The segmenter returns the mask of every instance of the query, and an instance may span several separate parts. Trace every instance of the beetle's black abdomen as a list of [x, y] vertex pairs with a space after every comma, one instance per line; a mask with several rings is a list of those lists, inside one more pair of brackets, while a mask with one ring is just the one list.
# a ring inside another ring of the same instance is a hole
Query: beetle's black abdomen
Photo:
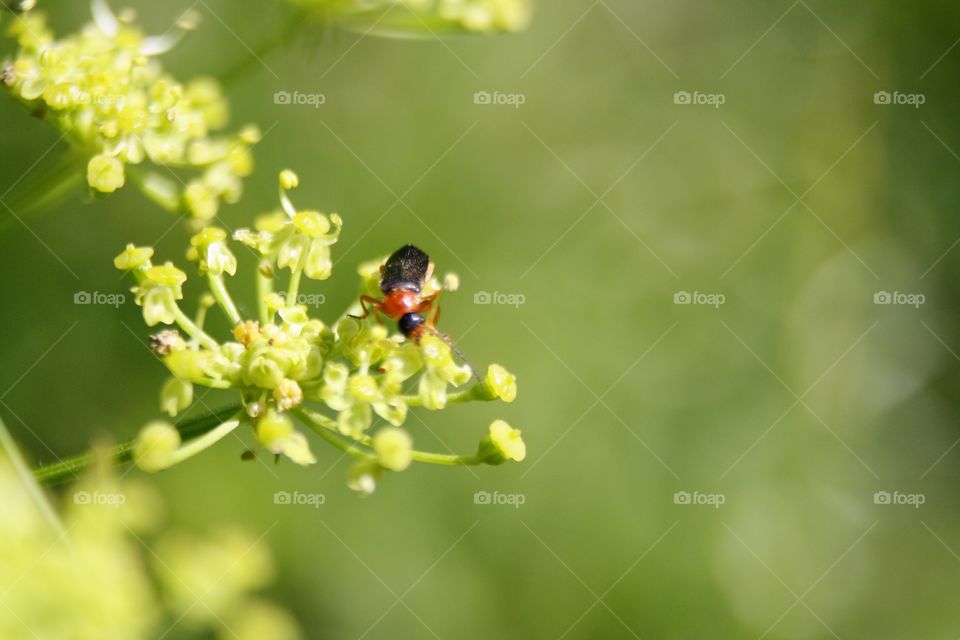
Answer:
[[400, 289], [420, 292], [429, 267], [429, 259], [428, 255], [413, 245], [406, 245], [395, 252], [388, 258], [383, 268], [380, 286], [381, 290], [384, 294]]
[[426, 320], [423, 315], [416, 313], [409, 313], [402, 316], [398, 322], [398, 327], [402, 334], [408, 338], [420, 327], [425, 324]]

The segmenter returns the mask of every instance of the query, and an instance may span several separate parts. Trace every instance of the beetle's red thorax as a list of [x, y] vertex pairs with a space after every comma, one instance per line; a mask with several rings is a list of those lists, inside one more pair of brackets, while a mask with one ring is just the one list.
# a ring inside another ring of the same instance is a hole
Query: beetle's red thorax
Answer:
[[418, 293], [406, 290], [394, 290], [387, 294], [381, 302], [380, 309], [383, 313], [392, 319], [397, 320], [407, 313], [414, 313], [420, 310], [420, 297]]

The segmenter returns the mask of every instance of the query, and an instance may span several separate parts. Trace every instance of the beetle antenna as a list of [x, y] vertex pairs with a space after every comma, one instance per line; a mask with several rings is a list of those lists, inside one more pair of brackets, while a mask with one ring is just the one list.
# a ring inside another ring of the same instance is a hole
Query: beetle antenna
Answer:
[[445, 342], [451, 349], [469, 368], [473, 377], [476, 381], [478, 383], [482, 385], [483, 383], [476, 370], [470, 361], [458, 347], [454, 342], [451, 337], [432, 326], [428, 329], [435, 335]]

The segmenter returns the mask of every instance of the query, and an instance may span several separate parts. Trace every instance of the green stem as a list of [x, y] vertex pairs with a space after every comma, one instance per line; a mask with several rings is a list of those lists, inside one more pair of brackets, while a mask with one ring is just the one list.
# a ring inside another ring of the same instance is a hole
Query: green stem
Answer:
[[[486, 389], [482, 384], [475, 384], [469, 388], [455, 393], [447, 395], [447, 405], [454, 404], [460, 404], [478, 400], [485, 401], [490, 401], [496, 399]], [[409, 406], [423, 406], [422, 399], [417, 395], [401, 395], [400, 399]]]
[[238, 310], [226, 286], [222, 275], [207, 274], [211, 290], [218, 303], [230, 319], [234, 325], [239, 324], [242, 320]]
[[[376, 459], [375, 455], [348, 443], [343, 440], [335, 421], [319, 413], [302, 409], [297, 409], [292, 412], [316, 433], [332, 444], [357, 458], [366, 459]], [[441, 454], [414, 450], [412, 454], [412, 459], [419, 462], [449, 466], [479, 465], [484, 463], [476, 455]], [[366, 435], [351, 439], [355, 442], [372, 449], [374, 440], [370, 437]]]
[[287, 306], [292, 306], [297, 304], [297, 300], [301, 278], [302, 270], [297, 269], [292, 271], [289, 284], [287, 296]]
[[199, 341], [205, 347], [215, 350], [219, 348], [218, 343], [210, 336], [201, 329], [176, 306], [175, 319], [178, 325], [192, 338]]
[[54, 530], [62, 537], [66, 532], [56, 513], [34, 477], [1, 418], [0, 421], [0, 443], [5, 451], [21, 481], [42, 514]]
[[[50, 486], [56, 485], [75, 478], [93, 462], [95, 456], [91, 451], [83, 454], [62, 460], [54, 464], [46, 465], [34, 470], [33, 475], [41, 485]], [[241, 407], [234, 405], [211, 413], [181, 421], [176, 426], [184, 441], [200, 436], [214, 429], [236, 414]], [[131, 460], [134, 440], [130, 440], [115, 446], [108, 450], [108, 458], [116, 463], [123, 463]]]
[[237, 412], [228, 420], [223, 422], [211, 430], [180, 446], [173, 454], [171, 461], [171, 466], [187, 459], [208, 448], [223, 438], [239, 426], [244, 415], [243, 412]]
[[267, 261], [262, 261], [257, 270], [257, 284], [258, 312], [261, 325], [265, 326], [271, 322], [271, 318], [266, 299], [269, 294], [273, 292], [274, 279], [263, 274], [263, 269], [272, 269], [270, 265]]

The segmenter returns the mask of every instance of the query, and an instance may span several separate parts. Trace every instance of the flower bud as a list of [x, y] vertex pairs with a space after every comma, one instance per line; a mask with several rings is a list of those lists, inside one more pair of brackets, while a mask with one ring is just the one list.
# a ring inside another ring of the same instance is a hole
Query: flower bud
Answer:
[[376, 381], [373, 376], [361, 374], [358, 374], [351, 377], [349, 381], [349, 389], [354, 398], [360, 401], [368, 403], [372, 402], [377, 399], [378, 393], [378, 389]]
[[289, 379], [284, 379], [273, 389], [273, 396], [276, 401], [278, 408], [283, 411], [299, 406], [303, 400], [303, 393], [301, 388], [296, 381]]
[[311, 238], [317, 238], [327, 233], [330, 228], [330, 222], [324, 215], [316, 211], [300, 211], [293, 219], [294, 226], [299, 232], [304, 234]]
[[176, 378], [170, 378], [161, 389], [160, 400], [161, 409], [170, 416], [174, 417], [179, 413], [189, 407], [193, 400], [193, 386], [190, 382]]
[[281, 443], [291, 436], [294, 432], [294, 427], [292, 421], [286, 416], [271, 409], [264, 414], [258, 421], [256, 425], [256, 431], [259, 442], [269, 451], [276, 454], [281, 453], [282, 449]]
[[280, 187], [285, 190], [290, 190], [296, 188], [299, 182], [297, 174], [291, 170], [283, 170], [279, 175]]
[[134, 444], [133, 457], [138, 467], [147, 472], [155, 472], [160, 471], [174, 464], [174, 454], [182, 442], [179, 433], [174, 426], [167, 422], [161, 421], [155, 421], [146, 425], [139, 433]]
[[146, 278], [152, 283], [161, 286], [170, 287], [176, 290], [179, 298], [179, 289], [187, 278], [186, 274], [171, 263], [168, 262], [163, 265], [153, 266], [146, 270]]
[[382, 475], [382, 469], [379, 464], [372, 462], [358, 462], [349, 470], [347, 481], [348, 487], [359, 495], [365, 497], [373, 494], [376, 488], [376, 484]]
[[102, 193], [111, 193], [124, 186], [125, 178], [123, 164], [115, 157], [101, 154], [91, 158], [87, 166], [87, 180], [90, 187]]
[[508, 403], [513, 402], [517, 395], [516, 376], [511, 373], [503, 367], [497, 364], [493, 364], [488, 367], [487, 373], [484, 379], [484, 385], [486, 389], [494, 398], [498, 398]]
[[496, 420], [490, 425], [488, 436], [481, 441], [477, 457], [487, 464], [498, 465], [508, 460], [520, 462], [526, 457], [526, 447], [519, 430], [513, 428], [503, 420]]
[[379, 464], [386, 469], [394, 471], [403, 471], [410, 465], [412, 458], [412, 440], [410, 436], [405, 430], [395, 427], [385, 427], [377, 432], [373, 441], [373, 447], [377, 454]]
[[287, 416], [270, 409], [259, 418], [256, 427], [257, 436], [260, 443], [271, 453], [285, 455], [297, 464], [304, 466], [314, 464], [316, 460], [310, 450], [308, 442], [305, 436], [295, 430], [292, 422]]
[[246, 383], [265, 389], [274, 389], [284, 378], [284, 372], [276, 360], [269, 355], [259, 355], [251, 360], [247, 366], [243, 376]]
[[142, 311], [144, 320], [148, 326], [154, 326], [157, 324], [174, 324], [176, 317], [177, 305], [174, 297], [174, 293], [172, 289], [165, 287], [155, 287], [148, 290], [144, 296], [142, 302]]
[[132, 244], [128, 244], [123, 252], [118, 255], [114, 260], [114, 265], [118, 270], [129, 271], [150, 268], [150, 259], [153, 255], [154, 251], [151, 247], [137, 247]]
[[236, 340], [244, 346], [248, 346], [257, 338], [261, 336], [259, 322], [247, 320], [236, 325], [233, 330], [233, 334]]
[[226, 232], [216, 227], [208, 227], [191, 238], [191, 245], [197, 250], [197, 258], [200, 263], [201, 272], [208, 272], [214, 275], [221, 275], [225, 273], [232, 275], [236, 274], [237, 260], [224, 241], [227, 236]]

